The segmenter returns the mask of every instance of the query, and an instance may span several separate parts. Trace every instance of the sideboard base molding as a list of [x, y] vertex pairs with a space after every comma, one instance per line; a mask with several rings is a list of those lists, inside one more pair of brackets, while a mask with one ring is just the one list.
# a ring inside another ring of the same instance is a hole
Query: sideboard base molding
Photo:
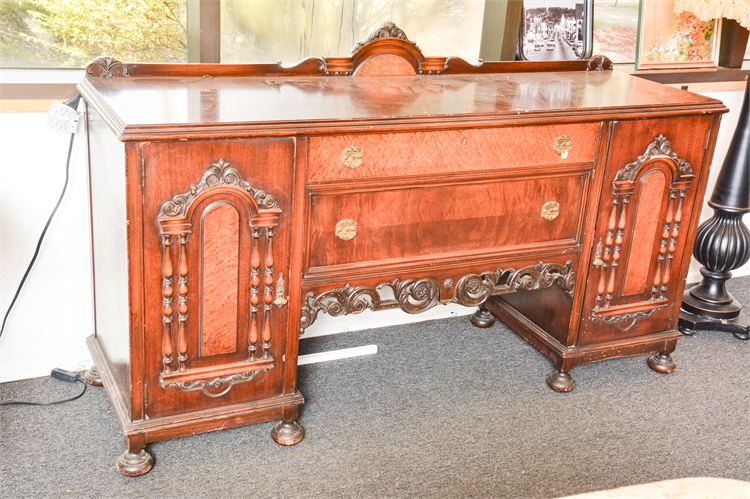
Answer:
[[559, 392], [568, 392], [573, 390], [575, 383], [569, 373], [574, 367], [604, 360], [632, 356], [653, 354], [648, 360], [648, 366], [657, 372], [665, 374], [673, 372], [677, 366], [669, 355], [675, 350], [677, 340], [683, 336], [678, 330], [670, 330], [649, 334], [636, 338], [630, 338], [585, 346], [564, 346], [555, 338], [506, 302], [502, 297], [492, 297], [482, 306], [494, 317], [501, 320], [513, 331], [531, 344], [551, 361], [556, 370], [547, 380], [548, 387]]
[[[159, 441], [256, 423], [273, 421], [294, 422], [304, 436], [304, 432], [297, 422], [300, 407], [305, 403], [302, 395], [297, 389], [293, 393], [255, 401], [218, 407], [199, 411], [185, 412], [174, 415], [133, 421], [129, 417], [127, 397], [119, 389], [102, 348], [95, 335], [87, 337], [87, 344], [100, 374], [106, 392], [127, 442], [130, 454], [138, 454], [137, 442], [142, 441], [142, 445]], [[137, 443], [133, 449], [131, 441]], [[301, 437], [294, 443], [302, 441]]]

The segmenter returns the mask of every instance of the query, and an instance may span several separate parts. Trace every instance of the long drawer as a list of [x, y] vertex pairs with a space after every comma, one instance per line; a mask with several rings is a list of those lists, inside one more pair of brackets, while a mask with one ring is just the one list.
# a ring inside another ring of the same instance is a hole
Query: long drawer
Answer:
[[383, 134], [358, 134], [318, 137], [311, 138], [309, 144], [308, 169], [308, 182], [316, 182], [374, 177], [495, 170], [537, 165], [551, 165], [593, 162], [600, 128], [599, 123], [474, 129]]
[[580, 171], [511, 178], [496, 178], [479, 182], [453, 183], [349, 192], [313, 192], [310, 196], [310, 219], [307, 258], [307, 269], [341, 265], [361, 265], [369, 262], [417, 259], [423, 257], [447, 258], [461, 254], [496, 253], [520, 251], [526, 249], [572, 246], [578, 241], [588, 187], [589, 171]]

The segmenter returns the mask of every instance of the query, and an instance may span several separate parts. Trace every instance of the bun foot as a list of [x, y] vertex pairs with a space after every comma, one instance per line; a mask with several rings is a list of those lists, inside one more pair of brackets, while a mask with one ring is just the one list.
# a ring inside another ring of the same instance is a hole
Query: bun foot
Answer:
[[92, 386], [100, 387], [104, 386], [100, 375], [95, 365], [90, 368], [83, 374], [83, 379], [85, 383]]
[[571, 392], [575, 386], [575, 381], [569, 373], [560, 371], [557, 371], [547, 377], [546, 382], [551, 389], [557, 392], [564, 393]]
[[116, 463], [116, 468], [118, 472], [127, 477], [135, 477], [143, 475], [149, 472], [153, 466], [153, 459], [152, 455], [142, 448], [140, 451], [136, 452], [125, 451], [118, 459]]
[[657, 353], [648, 358], [647, 363], [650, 368], [654, 371], [661, 374], [670, 374], [674, 372], [676, 368], [676, 364], [669, 354], [661, 353]]
[[470, 322], [475, 326], [481, 328], [488, 328], [494, 325], [496, 321], [496, 319], [491, 313], [484, 309], [480, 307], [470, 316]]
[[297, 444], [303, 440], [304, 436], [304, 428], [296, 421], [280, 421], [273, 429], [271, 435], [274, 441], [279, 445], [290, 446]]

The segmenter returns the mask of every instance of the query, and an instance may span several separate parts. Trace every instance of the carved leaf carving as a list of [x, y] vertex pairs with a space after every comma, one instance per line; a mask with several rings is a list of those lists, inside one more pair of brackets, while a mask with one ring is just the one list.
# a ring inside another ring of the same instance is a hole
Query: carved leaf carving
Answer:
[[86, 74], [90, 76], [96, 76], [108, 79], [116, 76], [123, 77], [128, 77], [128, 67], [120, 61], [108, 56], [104, 56], [95, 59], [86, 65]]
[[404, 32], [392, 21], [388, 21], [376, 30], [363, 42], [357, 43], [352, 50], [352, 54], [366, 44], [379, 39], [392, 38], [396, 38], [407, 42], [418, 48], [415, 42], [409, 40]]
[[275, 198], [263, 190], [255, 188], [248, 181], [244, 180], [236, 167], [223, 159], [219, 159], [208, 168], [202, 175], [200, 180], [191, 186], [187, 192], [176, 195], [170, 200], [163, 204], [158, 215], [159, 219], [184, 216], [189, 205], [199, 194], [209, 188], [219, 185], [232, 185], [237, 186], [248, 192], [261, 208], [273, 208], [277, 206], [277, 202]]
[[691, 164], [677, 155], [673, 150], [670, 142], [665, 136], [660, 134], [655, 140], [648, 145], [644, 153], [637, 158], [634, 162], [628, 164], [623, 168], [617, 172], [614, 181], [634, 181], [640, 169], [645, 163], [658, 156], [665, 156], [673, 160], [677, 163], [680, 174], [684, 176], [693, 175], [693, 169]]
[[[320, 312], [335, 316], [357, 313], [367, 310], [377, 310], [398, 307], [408, 313], [414, 314], [423, 312], [440, 303], [440, 286], [437, 279], [433, 278], [403, 280], [397, 279], [371, 287], [354, 287], [348, 284], [343, 287], [323, 292], [317, 296], [311, 292], [307, 293], [301, 310], [300, 333], [313, 324]], [[573, 296], [576, 275], [573, 269], [573, 263], [569, 261], [563, 264], [541, 262], [536, 265], [517, 270], [509, 269], [498, 269], [477, 274], [468, 274], [461, 277], [456, 284], [452, 301], [467, 306], [477, 306], [493, 295], [518, 291], [542, 289], [557, 285], [569, 296]], [[383, 299], [379, 292], [385, 288], [389, 288], [393, 291], [394, 299]], [[452, 286], [445, 286], [448, 290]]]

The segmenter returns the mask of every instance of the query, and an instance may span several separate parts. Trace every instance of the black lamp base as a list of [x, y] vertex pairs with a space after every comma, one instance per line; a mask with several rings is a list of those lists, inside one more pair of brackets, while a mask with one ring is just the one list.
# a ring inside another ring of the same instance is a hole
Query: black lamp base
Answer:
[[688, 312], [683, 309], [680, 314], [678, 324], [678, 328], [685, 336], [692, 336], [698, 331], [717, 331], [730, 332], [737, 338], [743, 340], [750, 340], [750, 317], [742, 312], [732, 318], [724, 319], [720, 319], [708, 318]]
[[738, 124], [717, 179], [712, 196], [708, 204], [714, 211], [714, 215], [699, 226], [693, 255], [703, 266], [700, 271], [703, 277], [702, 281], [685, 292], [678, 327], [686, 336], [701, 330], [731, 331], [736, 337], [745, 340], [750, 339], [750, 318], [742, 312], [742, 305], [730, 295], [726, 288], [726, 283], [731, 277], [731, 271], [740, 267], [750, 259], [750, 230], [743, 222], [743, 216], [750, 212], [750, 81], [746, 86]]
[[705, 267], [700, 270], [704, 280], [689, 289], [684, 293], [678, 325], [678, 329], [685, 335], [690, 336], [699, 331], [721, 331], [733, 333], [735, 337], [744, 340], [750, 339], [750, 318], [742, 311], [743, 307], [726, 289], [726, 281], [731, 278], [731, 273], [709, 271]]

